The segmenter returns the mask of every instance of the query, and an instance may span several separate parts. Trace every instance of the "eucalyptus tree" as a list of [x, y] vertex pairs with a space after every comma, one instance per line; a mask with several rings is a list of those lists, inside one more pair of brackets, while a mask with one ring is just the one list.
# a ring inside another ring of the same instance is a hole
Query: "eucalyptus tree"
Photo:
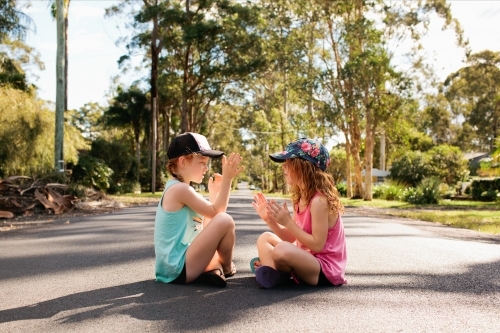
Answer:
[[454, 113], [462, 117], [473, 131], [474, 137], [471, 143], [475, 149], [485, 151], [492, 151], [494, 148], [495, 140], [500, 134], [500, 52], [495, 52], [486, 50], [484, 51], [470, 55], [467, 60], [468, 65], [449, 75], [444, 83], [446, 96], [449, 101]]
[[[154, 194], [156, 187], [157, 153], [159, 146], [157, 133], [158, 107], [158, 88], [157, 84], [159, 55], [163, 47], [160, 37], [162, 27], [159, 23], [159, 11], [167, 1], [155, 0], [126, 0], [118, 4], [111, 7], [106, 10], [106, 16], [116, 15], [125, 12], [127, 7], [132, 8], [129, 14], [133, 16], [133, 21], [129, 26], [140, 31], [127, 46], [129, 52], [133, 52], [135, 49], [143, 47], [149, 48], [149, 57], [145, 56], [145, 60], [148, 61], [151, 69], [149, 78], [150, 86], [150, 103], [151, 117], [150, 132], [148, 136], [150, 139], [150, 162], [152, 173], [151, 190]], [[119, 63], [122, 63], [129, 59], [129, 55], [125, 55], [120, 58]], [[149, 30], [151, 24], [153, 27]]]
[[66, 122], [78, 129], [82, 135], [88, 142], [92, 142], [102, 135], [103, 129], [102, 118], [104, 114], [104, 108], [98, 104], [90, 102], [91, 103], [87, 103], [77, 110], [67, 110], [65, 116]]
[[[63, 4], [64, 10], [63, 14], [64, 20], [64, 60], [65, 64], [64, 69], [64, 111], [68, 110], [67, 104], [68, 94], [68, 30], [69, 24], [68, 19], [70, 0], [63, 0]], [[54, 19], [57, 19], [57, 2], [53, 0], [50, 6], [51, 10], [51, 14]]]
[[30, 30], [35, 30], [34, 24], [30, 17], [19, 10], [18, 2], [14, 0], [0, 0], [0, 86], [8, 86], [21, 90], [28, 91], [31, 86], [27, 81], [26, 74], [21, 65], [31, 62], [34, 62], [43, 70], [43, 63], [39, 60], [39, 56], [34, 50], [23, 43], [23, 41]]
[[65, 8], [63, 0], [56, 0], [57, 24], [57, 41], [56, 64], [56, 106], [55, 129], [54, 161], [54, 163], [56, 172], [63, 172], [64, 154], [64, 117], [66, 93], [65, 90], [65, 83], [66, 79], [65, 74], [66, 70], [65, 57], [66, 49], [65, 45], [66, 41], [66, 31], [64, 27]]
[[6, 37], [1, 43], [0, 48], [0, 86], [9, 86], [13, 88], [25, 91], [30, 91], [37, 87], [29, 82], [24, 67], [33, 65], [42, 70], [44, 69], [44, 65], [40, 58], [40, 54], [34, 49], [30, 47], [20, 40], [12, 40]]
[[[321, 9], [319, 18], [322, 23], [324, 34], [322, 39], [323, 51], [321, 55], [324, 70], [319, 93], [329, 107], [329, 117], [342, 131], [346, 140], [347, 158], [347, 168], [351, 166], [350, 159], [354, 161], [354, 188], [351, 196], [371, 200], [371, 170], [375, 137], [385, 121], [390, 121], [408, 96], [410, 86], [408, 74], [404, 75], [394, 67], [394, 51], [389, 48], [391, 41], [409, 37], [416, 42], [425, 31], [431, 12], [445, 18], [444, 25], [454, 27], [460, 42], [461, 32], [459, 24], [452, 18], [449, 6], [445, 1], [404, 1], [392, 2], [355, 0], [357, 1], [337, 1], [333, 4], [328, 1], [313, 1], [314, 5]], [[414, 52], [411, 59], [415, 69], [422, 70], [426, 69], [418, 52]], [[360, 172], [365, 167], [365, 183], [363, 188]], [[360, 156], [362, 146], [364, 150], [364, 161]]]
[[[228, 87], [243, 79], [261, 65], [259, 43], [260, 37], [254, 28], [259, 17], [257, 8], [249, 3], [242, 5], [235, 1], [166, 1], [157, 1], [151, 6], [145, 4], [135, 11], [131, 26], [135, 28], [133, 37], [127, 46], [131, 52], [142, 49], [152, 50], [155, 46], [158, 57], [154, 53], [145, 57], [145, 62], [151, 66], [153, 73], [158, 64], [158, 77], [168, 74], [170, 82], [176, 74], [180, 79], [180, 132], [193, 131], [200, 131], [206, 122], [210, 122], [211, 107], [218, 102]], [[151, 80], [151, 97], [155, 95], [156, 83]], [[154, 156], [160, 145], [156, 144], [152, 150]], [[119, 11], [115, 8], [108, 13]], [[157, 26], [157, 33], [153, 32]], [[132, 1], [127, 3], [138, 3]]]
[[[140, 135], [151, 116], [150, 112], [147, 107], [148, 100], [145, 93], [136, 87], [132, 86], [128, 90], [118, 87], [117, 94], [111, 102], [109, 108], [105, 110], [102, 119], [103, 124], [106, 126], [112, 126], [132, 129], [134, 136], [134, 141], [137, 165], [138, 169], [140, 165]], [[136, 175], [140, 175], [138, 171]]]
[[16, 0], [0, 0], [0, 42], [7, 37], [15, 39], [24, 40], [28, 31], [34, 27], [32, 19], [26, 14], [19, 10], [18, 1]]

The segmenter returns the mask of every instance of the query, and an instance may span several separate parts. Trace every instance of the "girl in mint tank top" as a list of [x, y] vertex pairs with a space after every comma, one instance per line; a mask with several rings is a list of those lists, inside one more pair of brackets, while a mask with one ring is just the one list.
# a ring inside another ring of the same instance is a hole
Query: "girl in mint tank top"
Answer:
[[253, 206], [272, 231], [263, 233], [257, 240], [258, 257], [251, 260], [251, 268], [255, 272], [257, 283], [264, 288], [271, 288], [277, 285], [291, 281], [313, 285], [325, 285], [336, 286], [346, 284], [345, 273], [347, 258], [344, 228], [341, 216], [344, 210], [332, 176], [325, 171], [330, 162], [329, 152], [319, 141], [307, 138], [301, 138], [287, 145], [284, 151], [269, 155], [274, 162], [283, 163], [283, 174], [292, 194], [293, 214], [290, 213], [286, 204], [280, 205], [274, 200], [267, 200], [261, 192], [254, 196]]
[[[235, 224], [231, 216], [225, 213], [228, 205], [232, 179], [244, 170], [239, 153], [231, 153], [228, 157], [222, 156], [223, 152], [211, 149], [204, 135], [188, 132], [175, 137], [172, 141], [167, 152], [168, 161], [167, 168], [172, 177], [167, 183], [156, 212], [154, 236], [155, 255], [156, 259], [155, 268], [156, 282], [181, 284], [195, 282], [209, 283], [219, 287], [226, 287], [226, 278], [236, 274], [236, 269], [232, 261], [233, 251], [235, 243]], [[209, 196], [208, 200], [194, 190], [190, 183], [201, 183], [208, 168], [209, 158], [222, 158], [222, 173], [209, 178], [208, 186]]]

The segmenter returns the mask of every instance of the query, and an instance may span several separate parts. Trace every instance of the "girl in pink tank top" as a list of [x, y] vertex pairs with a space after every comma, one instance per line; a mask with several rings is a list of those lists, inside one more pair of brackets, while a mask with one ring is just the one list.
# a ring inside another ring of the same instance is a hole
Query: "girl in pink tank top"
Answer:
[[293, 215], [291, 215], [286, 204], [280, 205], [275, 200], [267, 200], [261, 192], [255, 195], [253, 205], [259, 215], [270, 228], [272, 232], [265, 232], [258, 238], [257, 245], [259, 257], [251, 261], [251, 268], [255, 271], [257, 283], [264, 288], [270, 288], [293, 279], [310, 285], [339, 285], [346, 284], [345, 273], [347, 257], [344, 228], [341, 216], [344, 210], [332, 176], [325, 171], [330, 161], [327, 149], [316, 139], [301, 138], [289, 144], [285, 151], [269, 155], [273, 161], [283, 163], [283, 169], [286, 182], [291, 188], [293, 207]]

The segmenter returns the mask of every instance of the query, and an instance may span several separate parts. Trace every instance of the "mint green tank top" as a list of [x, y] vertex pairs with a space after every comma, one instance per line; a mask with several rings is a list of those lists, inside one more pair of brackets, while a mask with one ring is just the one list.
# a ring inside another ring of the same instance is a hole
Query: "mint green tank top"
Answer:
[[168, 283], [177, 278], [182, 271], [184, 265], [187, 248], [202, 229], [202, 218], [186, 205], [179, 210], [174, 212], [167, 212], [162, 207], [162, 203], [165, 192], [171, 186], [180, 182], [177, 180], [169, 180], [166, 185], [156, 211], [154, 234], [154, 239], [156, 262], [155, 275], [156, 273], [156, 281]]

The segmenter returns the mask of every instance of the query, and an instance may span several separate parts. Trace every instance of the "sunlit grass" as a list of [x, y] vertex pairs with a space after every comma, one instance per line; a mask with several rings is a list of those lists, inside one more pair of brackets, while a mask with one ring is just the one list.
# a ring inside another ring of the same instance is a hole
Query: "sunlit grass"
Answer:
[[396, 216], [415, 219], [423, 221], [435, 222], [455, 227], [468, 229], [495, 234], [500, 234], [500, 210], [492, 211], [460, 210], [449, 211], [445, 210], [414, 210], [393, 210], [390, 214]]
[[362, 199], [353, 199], [341, 198], [342, 204], [347, 207], [362, 207], [385, 208], [403, 208], [414, 207], [414, 205], [409, 204], [405, 202], [395, 201], [391, 201], [378, 199], [374, 199], [371, 201], [366, 201]]
[[415, 205], [397, 201], [390, 201], [375, 199], [371, 201], [366, 201], [359, 199], [350, 199], [342, 198], [343, 204], [347, 207], [367, 207], [385, 209], [390, 209], [391, 216], [396, 216], [431, 222], [435, 222], [451, 226], [495, 234], [500, 234], [500, 204], [497, 202], [459, 201], [443, 200], [437, 205]]

